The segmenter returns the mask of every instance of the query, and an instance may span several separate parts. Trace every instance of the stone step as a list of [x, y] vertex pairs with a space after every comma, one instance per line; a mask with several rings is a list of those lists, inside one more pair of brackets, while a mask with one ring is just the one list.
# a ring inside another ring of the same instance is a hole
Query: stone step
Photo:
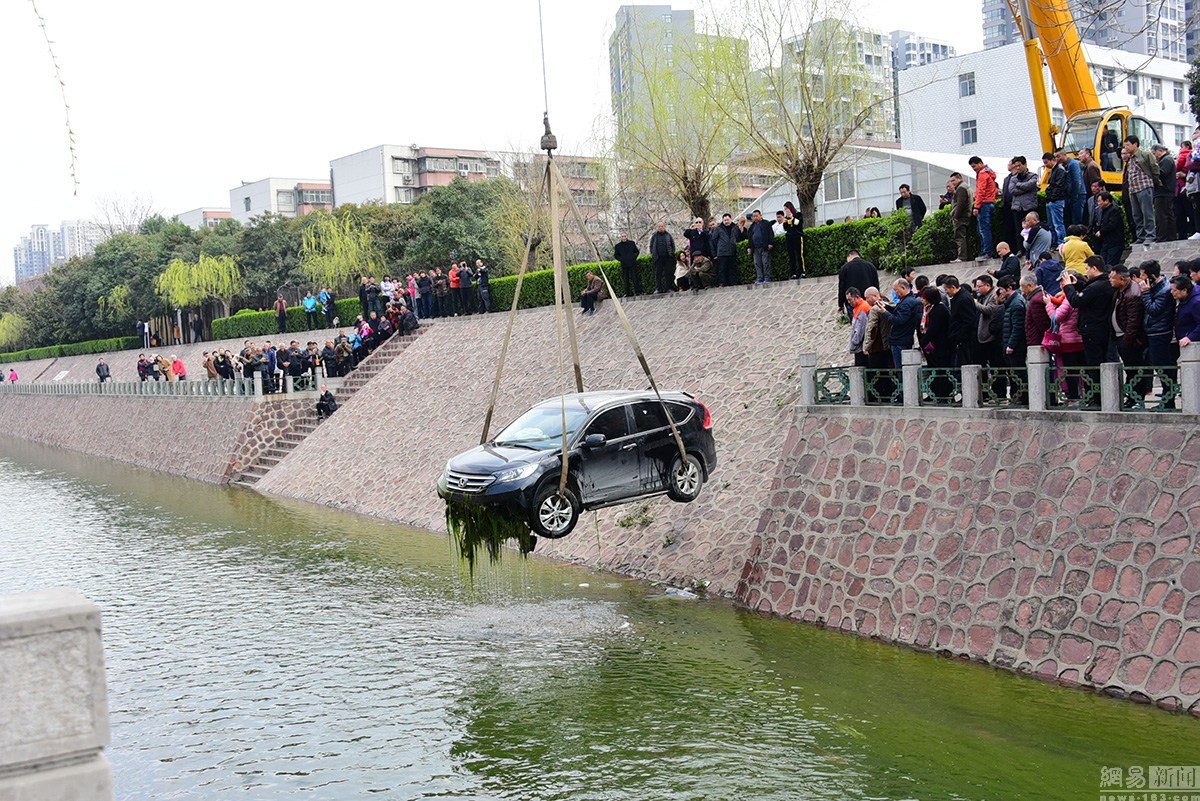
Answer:
[[230, 482], [230, 485], [240, 487], [246, 489], [252, 489], [258, 480], [257, 478], [243, 476]]
[[242, 479], [252, 477], [256, 480], [260, 479], [269, 472], [269, 468], [257, 462], [244, 471], [243, 470]]

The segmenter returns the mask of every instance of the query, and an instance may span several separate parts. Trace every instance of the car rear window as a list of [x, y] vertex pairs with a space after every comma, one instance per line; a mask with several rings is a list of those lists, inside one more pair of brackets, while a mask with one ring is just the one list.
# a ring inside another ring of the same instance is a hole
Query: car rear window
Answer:
[[[666, 427], [668, 423], [661, 404], [656, 401], [651, 402], [640, 402], [634, 405], [634, 413], [636, 429], [640, 433]], [[676, 402], [666, 402], [670, 408], [672, 417], [677, 425], [685, 421], [692, 411], [690, 407]]]

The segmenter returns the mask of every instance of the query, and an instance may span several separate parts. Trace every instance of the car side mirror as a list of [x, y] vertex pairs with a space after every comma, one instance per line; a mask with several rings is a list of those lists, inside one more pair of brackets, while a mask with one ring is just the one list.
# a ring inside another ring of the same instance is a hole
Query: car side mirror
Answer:
[[583, 444], [583, 447], [588, 448], [598, 448], [602, 447], [606, 444], [607, 440], [606, 436], [602, 434], [590, 434], [585, 437]]

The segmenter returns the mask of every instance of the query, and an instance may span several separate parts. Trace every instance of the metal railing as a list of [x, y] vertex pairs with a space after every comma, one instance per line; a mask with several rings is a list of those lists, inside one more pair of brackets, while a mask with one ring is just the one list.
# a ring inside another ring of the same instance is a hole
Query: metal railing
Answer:
[[918, 350], [903, 350], [900, 369], [849, 367], [816, 368], [816, 354], [801, 354], [802, 401], [805, 405], [898, 406], [953, 406], [969, 409], [987, 408], [1038, 411], [1084, 411], [1200, 414], [1200, 344], [1183, 347], [1178, 364], [1162, 366], [1129, 366], [1116, 362], [1087, 367], [1059, 367], [1051, 363], [1050, 354], [1039, 346], [1027, 348], [1026, 367], [987, 367], [966, 364], [959, 368], [924, 367]]
[[[251, 378], [239, 377], [231, 379], [184, 381], [87, 382], [0, 383], [0, 395], [91, 396], [133, 396], [163, 398], [201, 398], [214, 399], [260, 397], [264, 395], [261, 374]], [[305, 381], [294, 383], [291, 376], [286, 376], [279, 389], [286, 394], [317, 394], [316, 380], [306, 375]], [[329, 386], [340, 385], [341, 379], [328, 379]]]

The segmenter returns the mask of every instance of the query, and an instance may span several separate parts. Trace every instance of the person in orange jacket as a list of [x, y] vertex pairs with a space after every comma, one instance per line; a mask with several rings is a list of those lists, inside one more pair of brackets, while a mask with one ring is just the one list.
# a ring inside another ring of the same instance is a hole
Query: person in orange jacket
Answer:
[[453, 262], [448, 274], [450, 285], [450, 301], [451, 311], [454, 316], [458, 316], [459, 312], [458, 307], [461, 301], [460, 294], [461, 280], [460, 280], [458, 262]]
[[976, 217], [981, 244], [981, 252], [977, 260], [986, 261], [992, 257], [992, 217], [997, 197], [997, 184], [995, 172], [984, 163], [980, 157], [974, 156], [969, 159], [969, 163], [976, 174], [976, 186], [973, 213]]

